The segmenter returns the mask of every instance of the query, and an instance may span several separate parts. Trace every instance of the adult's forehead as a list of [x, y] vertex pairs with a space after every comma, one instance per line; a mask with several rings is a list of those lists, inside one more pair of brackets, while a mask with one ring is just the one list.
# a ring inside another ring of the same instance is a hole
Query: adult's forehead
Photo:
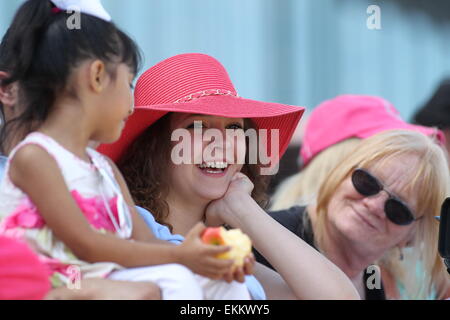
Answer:
[[420, 164], [420, 158], [414, 154], [404, 154], [390, 157], [386, 157], [374, 163], [368, 168], [383, 184], [387, 190], [401, 199], [409, 202], [415, 200], [418, 192], [420, 192], [420, 181], [415, 181], [415, 185], [411, 184], [417, 173], [417, 168]]

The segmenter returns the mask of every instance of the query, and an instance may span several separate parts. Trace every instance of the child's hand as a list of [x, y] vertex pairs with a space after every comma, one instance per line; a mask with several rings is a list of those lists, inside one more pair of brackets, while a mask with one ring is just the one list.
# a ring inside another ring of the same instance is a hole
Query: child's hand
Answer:
[[201, 241], [201, 235], [205, 227], [202, 223], [198, 223], [189, 232], [186, 236], [184, 242], [179, 247], [179, 259], [181, 263], [189, 268], [195, 273], [215, 280], [223, 278], [225, 274], [229, 273], [232, 267], [234, 260], [226, 260], [216, 258], [218, 254], [224, 253], [230, 250], [230, 248], [226, 246], [219, 246], [206, 244]]
[[245, 259], [243, 267], [237, 267], [232, 271], [226, 274], [225, 275], [223, 279], [227, 282], [229, 283], [233, 281], [237, 281], [243, 283], [245, 280], [245, 275], [252, 275], [254, 272], [255, 258], [253, 254], [254, 253], [250, 253]]

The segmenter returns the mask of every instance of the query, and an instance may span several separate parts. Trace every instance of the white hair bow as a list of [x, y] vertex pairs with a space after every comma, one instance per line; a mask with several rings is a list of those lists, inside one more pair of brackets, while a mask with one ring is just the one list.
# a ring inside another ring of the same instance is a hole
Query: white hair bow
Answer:
[[69, 10], [78, 11], [85, 14], [91, 15], [106, 21], [111, 21], [111, 17], [102, 5], [101, 0], [50, 0], [54, 5], [60, 9], [65, 11]]

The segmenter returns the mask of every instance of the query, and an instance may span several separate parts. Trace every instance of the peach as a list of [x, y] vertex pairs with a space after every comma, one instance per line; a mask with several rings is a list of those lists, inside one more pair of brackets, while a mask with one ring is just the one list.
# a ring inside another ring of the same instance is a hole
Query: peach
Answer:
[[243, 266], [245, 257], [249, 255], [251, 251], [252, 246], [250, 238], [239, 229], [235, 229], [227, 230], [223, 227], [219, 227], [213, 228], [211, 227], [206, 229], [203, 233], [201, 238], [204, 243], [215, 245], [223, 245], [228, 246], [232, 249], [222, 254], [218, 255], [218, 258], [223, 259], [230, 259], [234, 260], [234, 266], [239, 267]]

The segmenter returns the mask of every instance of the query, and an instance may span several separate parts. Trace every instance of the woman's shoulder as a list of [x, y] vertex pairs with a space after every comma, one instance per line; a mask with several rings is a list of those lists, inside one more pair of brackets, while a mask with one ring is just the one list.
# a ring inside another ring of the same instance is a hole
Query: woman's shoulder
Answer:
[[299, 205], [282, 210], [277, 211], [273, 211], [267, 212], [270, 216], [287, 229], [292, 232], [310, 245], [315, 247], [315, 243], [314, 234], [311, 222], [308, 213], [306, 206], [297, 206]]
[[304, 218], [307, 213], [306, 211], [306, 207], [302, 206], [294, 206], [287, 209], [280, 210], [274, 211], [269, 211], [268, 214], [274, 219], [288, 229], [292, 231], [297, 230], [301, 224], [303, 225]]
[[7, 160], [7, 158], [3, 156], [0, 155], [0, 181], [2, 180], [3, 174], [6, 166]]

